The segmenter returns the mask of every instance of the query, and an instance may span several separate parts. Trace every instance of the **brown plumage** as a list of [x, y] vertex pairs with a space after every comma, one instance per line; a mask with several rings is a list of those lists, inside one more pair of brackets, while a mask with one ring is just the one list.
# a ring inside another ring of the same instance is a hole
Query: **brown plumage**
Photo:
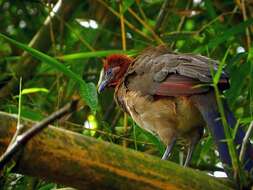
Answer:
[[[110, 86], [115, 87], [115, 99], [118, 104], [124, 111], [128, 113], [139, 126], [152, 133], [158, 135], [167, 148], [162, 159], [167, 159], [175, 142], [179, 138], [184, 139], [188, 148], [188, 152], [185, 164], [186, 166], [191, 158], [192, 150], [201, 137], [205, 123], [199, 111], [190, 97], [199, 94], [209, 92], [209, 85], [212, 81], [210, 66], [217, 71], [217, 62], [202, 56], [186, 54], [178, 54], [170, 52], [163, 45], [155, 48], [149, 48], [145, 50], [133, 60], [125, 56], [113, 55], [108, 58], [104, 66], [104, 72], [107, 74], [102, 76], [103, 81], [99, 86], [99, 92], [106, 86]], [[222, 88], [226, 88], [228, 84], [226, 74], [223, 72], [219, 83]]]

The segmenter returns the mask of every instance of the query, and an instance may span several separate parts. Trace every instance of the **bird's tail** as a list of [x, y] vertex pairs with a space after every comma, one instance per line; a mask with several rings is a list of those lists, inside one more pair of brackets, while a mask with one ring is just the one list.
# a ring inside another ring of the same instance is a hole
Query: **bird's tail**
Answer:
[[[207, 94], [199, 95], [192, 96], [192, 99], [200, 111], [204, 120], [206, 121], [208, 129], [210, 131], [218, 150], [220, 159], [221, 159], [222, 163], [230, 167], [231, 167], [231, 157], [229, 153], [227, 142], [224, 140], [226, 139], [225, 134], [224, 128], [222, 123], [215, 98], [215, 96], [213, 92]], [[249, 172], [252, 170], [253, 166], [253, 148], [249, 143], [246, 148], [243, 166], [244, 169]], [[241, 146], [245, 133], [242, 128], [242, 126], [239, 126], [236, 132], [236, 134], [234, 140], [234, 144], [238, 147], [237, 152], [238, 156], [239, 155], [241, 148]], [[236, 124], [236, 120], [233, 114], [228, 107], [226, 103], [224, 103], [224, 110], [226, 118], [228, 125], [232, 128], [234, 128]]]

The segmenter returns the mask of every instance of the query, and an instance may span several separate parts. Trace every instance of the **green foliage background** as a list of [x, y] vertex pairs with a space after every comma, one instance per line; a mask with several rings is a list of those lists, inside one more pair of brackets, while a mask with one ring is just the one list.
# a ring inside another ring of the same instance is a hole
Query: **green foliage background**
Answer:
[[[55, 125], [64, 127], [70, 130], [124, 146], [160, 157], [165, 147], [157, 138], [139, 128], [129, 116], [127, 120], [127, 129], [124, 125], [124, 118], [123, 114], [113, 101], [113, 90], [109, 89], [104, 93], [97, 96], [95, 87], [102, 67], [102, 58], [109, 54], [118, 52], [133, 55], [148, 46], [157, 45], [163, 42], [174, 51], [181, 52], [191, 52], [208, 56], [214, 59], [222, 60], [228, 51], [225, 67], [230, 73], [231, 88], [224, 93], [225, 97], [240, 123], [244, 124], [246, 130], [253, 117], [252, 113], [253, 105], [252, 97], [253, 91], [253, 60], [252, 32], [253, 16], [253, 3], [247, 1], [243, 4], [239, 1], [226, 0], [222, 1], [201, 0], [197, 1], [187, 0], [170, 0], [165, 11], [165, 17], [160, 27], [156, 28], [157, 18], [162, 6], [167, 1], [157, 0], [122, 0], [122, 12], [125, 22], [126, 47], [128, 51], [122, 51], [122, 41], [120, 20], [119, 1], [109, 0], [63, 1], [63, 6], [67, 6], [71, 3], [75, 3], [75, 10], [66, 18], [58, 16], [59, 24], [57, 33], [53, 28], [53, 22], [50, 28], [50, 36], [41, 36], [42, 42], [50, 46], [45, 52], [33, 49], [28, 45], [40, 29], [44, 27], [43, 23], [57, 1], [28, 0], [24, 1], [16, 0], [0, 0], [0, 87], [0, 110], [12, 113], [18, 113], [18, 96], [19, 83], [4, 96], [5, 88], [11, 79], [19, 80], [21, 76], [17, 74], [24, 61], [22, 54], [24, 50], [30, 53], [32, 57], [31, 62], [37, 62], [29, 72], [30, 76], [26, 77], [26, 72], [22, 73], [23, 82], [22, 87], [25, 91], [22, 96], [21, 116], [34, 120], [40, 120], [74, 98], [81, 98], [83, 102], [78, 111], [65, 121], [56, 122]], [[220, 169], [220, 164], [210, 136], [207, 131], [194, 153], [192, 161], [192, 167], [203, 169], [211, 173]], [[9, 173], [1, 179], [0, 189], [52, 189], [62, 186], [55, 184], [49, 183], [30, 177]], [[179, 144], [174, 150], [171, 160], [178, 163], [182, 163], [184, 151]]]

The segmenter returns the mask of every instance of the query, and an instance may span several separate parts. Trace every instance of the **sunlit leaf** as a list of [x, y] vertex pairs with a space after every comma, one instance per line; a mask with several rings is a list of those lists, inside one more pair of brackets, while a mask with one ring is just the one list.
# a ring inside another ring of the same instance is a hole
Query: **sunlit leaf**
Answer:
[[21, 93], [21, 95], [29, 94], [31, 93], [42, 92], [47, 93], [50, 91], [48, 89], [44, 88], [25, 88], [27, 89], [23, 89]]

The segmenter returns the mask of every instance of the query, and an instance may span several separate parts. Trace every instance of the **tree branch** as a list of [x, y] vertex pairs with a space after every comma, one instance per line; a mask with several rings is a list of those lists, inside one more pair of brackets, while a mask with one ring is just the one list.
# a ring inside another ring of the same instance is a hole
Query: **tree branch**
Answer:
[[[232, 189], [231, 185], [227, 182], [218, 180], [202, 172], [188, 168], [184, 168], [174, 163], [167, 161], [162, 161], [158, 158], [115, 145], [61, 129], [53, 127], [48, 127], [29, 141], [20, 156], [15, 168], [17, 172], [28, 175], [35, 176], [48, 180], [74, 187], [81, 190], [92, 189], [96, 190], [117, 189], [121, 190], [130, 189], [140, 190], [183, 189], [191, 190], [196, 189], [204, 189], [208, 190], [219, 189]], [[0, 154], [4, 152], [15, 130], [17, 119], [15, 116], [0, 112]], [[27, 129], [35, 123], [25, 120], [22, 122]]]

